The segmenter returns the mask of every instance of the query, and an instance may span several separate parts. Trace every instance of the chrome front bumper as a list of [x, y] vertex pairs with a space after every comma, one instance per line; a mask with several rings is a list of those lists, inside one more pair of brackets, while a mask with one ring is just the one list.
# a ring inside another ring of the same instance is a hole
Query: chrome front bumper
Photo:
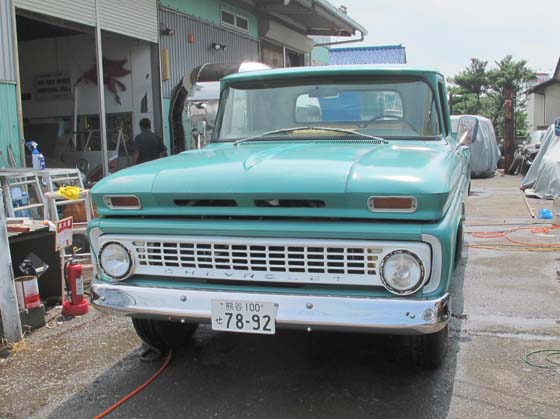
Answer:
[[418, 300], [402, 298], [375, 298], [259, 293], [146, 287], [96, 281], [92, 282], [92, 303], [100, 311], [112, 314], [156, 319], [206, 323], [211, 321], [211, 301], [215, 299], [221, 300], [271, 302], [278, 304], [276, 324], [278, 328], [313, 330], [359, 331], [373, 333], [398, 334], [428, 334], [437, 332], [445, 327], [449, 319], [449, 294], [430, 300]]

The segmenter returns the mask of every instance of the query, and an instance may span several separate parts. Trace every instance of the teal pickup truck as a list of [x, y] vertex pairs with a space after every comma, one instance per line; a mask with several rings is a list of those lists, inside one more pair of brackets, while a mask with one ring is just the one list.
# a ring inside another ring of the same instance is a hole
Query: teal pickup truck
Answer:
[[344, 66], [265, 70], [230, 75], [222, 80], [221, 97], [213, 137], [207, 147], [125, 169], [100, 181], [91, 192], [100, 217], [89, 223], [88, 234], [98, 267], [92, 286], [92, 302], [101, 312], [130, 316], [138, 334], [148, 345], [163, 350], [188, 342], [199, 323], [210, 323], [213, 330], [247, 333], [274, 334], [277, 328], [349, 331], [403, 335], [414, 361], [436, 367], [446, 353], [451, 285], [454, 269], [462, 254], [464, 203], [469, 186], [469, 145], [473, 132], [466, 119], [456, 136], [452, 136], [444, 77], [436, 71], [407, 67]]

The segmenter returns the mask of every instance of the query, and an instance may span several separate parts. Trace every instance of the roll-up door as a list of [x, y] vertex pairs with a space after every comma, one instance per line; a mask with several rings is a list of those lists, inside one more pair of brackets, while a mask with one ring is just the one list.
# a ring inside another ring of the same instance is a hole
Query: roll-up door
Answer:
[[[158, 42], [157, 0], [99, 0], [100, 27], [104, 30], [156, 43]], [[96, 7], [95, 0], [14, 0], [15, 6], [18, 8], [90, 26], [96, 26]]]
[[12, 5], [10, 1], [0, 0], [0, 82], [15, 82], [16, 80], [14, 47], [13, 40], [12, 11]]
[[14, 0], [14, 4], [18, 8], [58, 18], [91, 26], [95, 26], [96, 21], [95, 4], [95, 0]]
[[158, 26], [157, 7], [156, 0], [100, 0], [100, 12], [101, 28], [105, 30], [156, 43], [158, 42]]

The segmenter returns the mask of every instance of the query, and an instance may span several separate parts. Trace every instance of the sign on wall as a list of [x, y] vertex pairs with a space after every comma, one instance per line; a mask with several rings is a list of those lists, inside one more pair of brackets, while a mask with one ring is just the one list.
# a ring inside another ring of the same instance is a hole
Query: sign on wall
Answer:
[[54, 99], [67, 98], [71, 98], [72, 88], [71, 79], [69, 73], [48, 73], [48, 74], [35, 75], [35, 91], [36, 99], [47, 100]]

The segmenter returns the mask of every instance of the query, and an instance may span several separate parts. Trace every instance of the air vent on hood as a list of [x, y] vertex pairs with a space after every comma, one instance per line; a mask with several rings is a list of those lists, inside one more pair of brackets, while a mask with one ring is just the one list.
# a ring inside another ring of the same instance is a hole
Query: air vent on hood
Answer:
[[180, 199], [178, 200], [174, 200], [174, 202], [177, 206], [186, 207], [236, 207], [238, 203], [234, 200], [220, 199]]
[[295, 199], [271, 199], [269, 200], [255, 200], [254, 202], [256, 207], [264, 207], [287, 208], [321, 208], [325, 207], [325, 202], [321, 200]]

